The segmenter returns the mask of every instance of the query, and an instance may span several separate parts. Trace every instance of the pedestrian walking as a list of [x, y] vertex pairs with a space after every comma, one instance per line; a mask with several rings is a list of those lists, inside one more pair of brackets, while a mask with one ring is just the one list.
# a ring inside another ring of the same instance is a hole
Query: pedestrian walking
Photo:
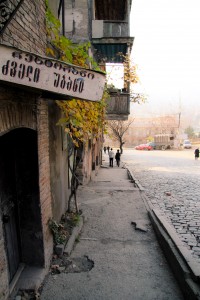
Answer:
[[106, 146], [104, 146], [104, 149], [103, 147], [104, 150], [105, 155], [106, 153]]
[[108, 145], [107, 148], [108, 153], [109, 153], [110, 147]]
[[111, 149], [108, 153], [109, 157], [109, 166], [112, 167], [113, 167], [113, 165], [114, 153], [112, 147]]
[[121, 155], [118, 149], [117, 152], [115, 156], [116, 161], [118, 168], [120, 165], [120, 159]]
[[198, 160], [199, 156], [199, 148], [196, 148], [194, 152], [195, 156], [195, 160]]

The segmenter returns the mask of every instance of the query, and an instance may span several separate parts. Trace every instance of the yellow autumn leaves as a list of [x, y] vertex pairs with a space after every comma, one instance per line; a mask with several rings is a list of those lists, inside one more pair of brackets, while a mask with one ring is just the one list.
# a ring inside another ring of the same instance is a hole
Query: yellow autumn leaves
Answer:
[[[60, 119], [58, 123], [63, 126], [72, 139], [73, 143], [78, 147], [80, 143], [99, 136], [105, 128], [105, 100], [108, 95], [105, 91], [100, 102], [94, 102], [75, 99], [71, 100], [61, 100], [57, 101], [58, 106], [60, 107], [64, 115], [64, 118]], [[85, 68], [89, 68], [89, 66], [96, 70], [101, 70], [89, 54], [90, 43], [74, 44], [68, 39], [60, 34], [60, 24], [59, 20], [55, 18], [48, 6], [48, 1], [46, 1], [47, 9], [46, 18], [48, 43], [47, 51], [47, 55], [58, 58], [66, 62], [74, 64]]]
[[103, 133], [102, 131], [105, 127], [105, 105], [103, 100], [99, 103], [74, 99], [69, 101], [57, 101], [57, 103], [64, 113], [65, 117], [59, 120], [59, 124], [65, 126], [65, 131], [69, 134], [72, 139], [74, 144], [78, 146], [80, 141], [83, 142], [98, 136]]

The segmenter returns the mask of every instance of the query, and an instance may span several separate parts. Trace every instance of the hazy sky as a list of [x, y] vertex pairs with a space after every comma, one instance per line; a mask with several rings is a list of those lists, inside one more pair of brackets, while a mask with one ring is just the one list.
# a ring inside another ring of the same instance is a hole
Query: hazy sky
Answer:
[[179, 98], [181, 103], [181, 107], [185, 109], [198, 106], [200, 109], [200, 14], [200, 0], [132, 0], [131, 25], [131, 36], [135, 37], [132, 54], [135, 62], [139, 68], [139, 73], [142, 89], [148, 96], [148, 102], [157, 109], [162, 106], [175, 111], [179, 109]]

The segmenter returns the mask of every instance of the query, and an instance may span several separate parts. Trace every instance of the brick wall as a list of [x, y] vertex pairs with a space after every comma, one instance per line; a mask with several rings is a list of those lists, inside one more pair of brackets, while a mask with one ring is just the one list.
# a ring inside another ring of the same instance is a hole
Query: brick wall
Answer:
[[0, 254], [1, 252], [0, 259], [0, 299], [5, 299], [8, 294], [8, 277], [7, 264], [6, 255], [4, 249], [4, 245], [3, 232], [2, 223], [0, 223]]
[[[17, 94], [16, 90], [12, 89], [8, 89], [0, 86], [0, 136], [5, 133], [15, 128], [22, 127], [27, 127], [36, 130], [36, 113], [35, 115], [36, 107], [35, 98], [33, 94], [28, 94], [22, 91]], [[0, 221], [0, 254], [1, 252], [0, 261], [0, 300], [6, 298], [8, 291], [9, 282], [8, 281], [7, 260], [6, 259], [5, 244], [2, 227], [2, 223]], [[26, 101], [28, 97], [29, 101]], [[17, 100], [20, 99], [20, 102]]]
[[[52, 236], [49, 230], [48, 224], [48, 220], [52, 217], [51, 200], [50, 177], [49, 148], [49, 132], [48, 109], [48, 100], [36, 100], [34, 94], [28, 93], [21, 91], [16, 94], [16, 90], [12, 89], [6, 94], [6, 89], [0, 88], [0, 136], [5, 133], [15, 128], [23, 127], [37, 130], [38, 134], [38, 149], [39, 171], [39, 184], [40, 196], [41, 214], [43, 234], [44, 256], [44, 263], [46, 268], [49, 264], [52, 252], [53, 246]], [[7, 264], [5, 248], [5, 243], [2, 228], [2, 224], [0, 221], [0, 250], [1, 254], [0, 261], [0, 299], [6, 299], [6, 295], [8, 291], [9, 282], [8, 281]]]
[[16, 93], [16, 90], [12, 88], [7, 88], [0, 86], [0, 136], [5, 133], [15, 128], [21, 127], [25, 127], [30, 128], [36, 130], [37, 127], [36, 122], [36, 112], [37, 104], [35, 98], [35, 94], [29, 92], [29, 93], [25, 92], [21, 90]]
[[[0, 43], [8, 45], [31, 52], [34, 52], [38, 54], [45, 54], [46, 44], [45, 14], [45, 0], [29, 1], [31, 0], [24, 0], [24, 1], [3, 33], [0, 37]], [[10, 0], [6, 2], [10, 2], [16, 5], [19, 1], [14, 0]]]
[[[50, 256], [52, 252], [52, 237], [48, 228], [48, 219], [52, 216], [51, 207], [50, 175], [49, 164], [49, 141], [48, 100], [38, 100], [38, 95], [33, 93], [5, 86], [0, 83], [0, 136], [15, 128], [27, 127], [38, 131], [38, 136], [39, 177], [42, 224], [45, 262], [45, 266], [49, 266]], [[45, 14], [45, 0], [24, 0], [22, 4], [0, 37], [0, 44], [4, 44], [41, 55], [45, 55], [46, 43]], [[1, 255], [0, 260], [0, 299], [7, 299], [9, 288], [5, 243], [3, 235], [2, 225], [0, 221], [0, 251]], [[16, 0], [8, 0], [7, 3], [12, 4], [20, 3]]]
[[52, 236], [49, 229], [48, 224], [49, 219], [52, 218], [51, 194], [50, 181], [50, 173], [49, 150], [49, 133], [48, 110], [48, 101], [40, 99], [38, 102], [38, 112], [37, 116], [38, 134], [38, 141], [39, 175], [39, 180], [40, 198], [42, 219], [43, 233], [43, 239], [45, 255], [44, 254], [45, 260], [45, 267], [49, 266], [50, 257], [52, 253], [53, 244], [52, 243]]

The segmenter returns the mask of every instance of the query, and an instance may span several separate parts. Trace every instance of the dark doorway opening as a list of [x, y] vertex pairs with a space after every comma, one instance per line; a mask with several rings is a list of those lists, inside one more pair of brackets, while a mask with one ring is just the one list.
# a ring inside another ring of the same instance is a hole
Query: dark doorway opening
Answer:
[[30, 266], [44, 266], [44, 260], [43, 237], [42, 230], [40, 204], [39, 193], [38, 151], [37, 148], [37, 132], [33, 130], [25, 128], [13, 130], [0, 137], [0, 201], [4, 233], [5, 247], [7, 253], [7, 257], [9, 270], [9, 280], [11, 281], [18, 269], [20, 262]]

